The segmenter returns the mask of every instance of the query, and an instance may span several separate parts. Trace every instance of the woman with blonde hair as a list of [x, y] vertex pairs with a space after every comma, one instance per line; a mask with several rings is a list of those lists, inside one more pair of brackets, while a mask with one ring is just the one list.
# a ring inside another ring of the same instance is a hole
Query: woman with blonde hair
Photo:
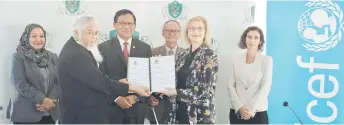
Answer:
[[215, 92], [218, 70], [218, 60], [217, 56], [214, 52], [209, 46], [209, 30], [207, 21], [201, 16], [197, 16], [192, 18], [187, 22], [184, 37], [185, 35], [185, 41], [189, 43], [190, 47], [186, 49], [177, 56], [176, 63], [176, 89], [174, 93], [170, 91], [164, 93], [172, 97], [171, 100], [174, 106], [170, 115], [169, 123], [184, 124], [214, 124], [216, 119], [215, 118]]

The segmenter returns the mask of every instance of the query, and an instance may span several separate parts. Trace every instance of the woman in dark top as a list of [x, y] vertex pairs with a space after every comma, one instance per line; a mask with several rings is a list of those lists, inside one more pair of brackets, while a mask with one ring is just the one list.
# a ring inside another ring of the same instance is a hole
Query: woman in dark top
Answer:
[[218, 71], [218, 60], [217, 56], [212, 49], [211, 50], [208, 44], [208, 26], [206, 21], [203, 17], [197, 16], [190, 19], [186, 25], [186, 30], [185, 34], [186, 40], [191, 46], [187, 49], [178, 55], [176, 61], [176, 91], [176, 96], [172, 96], [171, 94], [166, 94], [171, 96], [171, 101], [173, 104], [173, 108], [170, 114], [170, 118], [168, 119], [168, 123], [173, 124], [215, 124], [215, 93], [216, 83]]
[[16, 124], [55, 124], [55, 122], [59, 117], [58, 99], [59, 99], [60, 90], [57, 83], [56, 68], [57, 55], [45, 49], [46, 37], [46, 33], [42, 26], [35, 24], [30, 24], [26, 26], [26, 27], [20, 39], [19, 44], [17, 48], [17, 52], [13, 54], [12, 70], [11, 74], [12, 82], [16, 90], [16, 95], [13, 104], [13, 110], [11, 116], [11, 120]]

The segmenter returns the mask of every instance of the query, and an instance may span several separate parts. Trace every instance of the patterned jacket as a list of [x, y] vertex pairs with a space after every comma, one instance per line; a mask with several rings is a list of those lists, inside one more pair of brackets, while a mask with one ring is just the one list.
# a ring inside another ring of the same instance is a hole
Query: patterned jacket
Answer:
[[[206, 45], [201, 45], [199, 50], [196, 54], [190, 66], [190, 76], [187, 77], [186, 85], [186, 89], [177, 89], [177, 96], [170, 100], [173, 105], [173, 107], [170, 112], [170, 117], [171, 118], [167, 119], [169, 124], [178, 124], [178, 121], [176, 121], [175, 116], [176, 116], [175, 112], [179, 104], [176, 104], [176, 100], [180, 100], [187, 103], [187, 109], [190, 121], [194, 124], [215, 124], [216, 117], [215, 110], [215, 92], [218, 70], [218, 58], [214, 51]], [[176, 59], [176, 72], [178, 72], [185, 62], [190, 52], [191, 47], [190, 47], [179, 54]], [[178, 82], [178, 78], [176, 76], [176, 82]]]

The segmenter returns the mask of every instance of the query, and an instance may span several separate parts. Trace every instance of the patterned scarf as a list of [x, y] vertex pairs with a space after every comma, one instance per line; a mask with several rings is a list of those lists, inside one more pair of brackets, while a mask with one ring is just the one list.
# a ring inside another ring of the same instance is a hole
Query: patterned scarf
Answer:
[[29, 40], [31, 31], [35, 28], [40, 28], [42, 29], [44, 33], [44, 37], [46, 37], [46, 32], [43, 28], [43, 27], [38, 24], [30, 24], [26, 26], [25, 30], [22, 35], [20, 39], [20, 42], [16, 50], [17, 52], [21, 52], [22, 53], [28, 58], [36, 63], [39, 67], [44, 68], [42, 67], [47, 67], [48, 61], [50, 58], [48, 54], [46, 49], [45, 48], [45, 44], [41, 50], [37, 51], [34, 50], [29, 43], [30, 42]]

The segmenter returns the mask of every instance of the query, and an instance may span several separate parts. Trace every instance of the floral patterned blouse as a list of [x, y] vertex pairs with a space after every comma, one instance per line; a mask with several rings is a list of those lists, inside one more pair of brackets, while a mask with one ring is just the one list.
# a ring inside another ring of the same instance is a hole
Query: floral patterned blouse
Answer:
[[[176, 100], [186, 102], [187, 106], [187, 109], [189, 117], [189, 121], [193, 124], [215, 124], [216, 119], [215, 106], [215, 91], [218, 72], [218, 58], [214, 51], [207, 46], [208, 45], [201, 45], [194, 58], [190, 66], [190, 74], [186, 80], [186, 89], [177, 89], [177, 96], [171, 97], [170, 100], [173, 105], [169, 112], [170, 117], [166, 119], [168, 124], [176, 124], [180, 123], [176, 120], [176, 110], [178, 105]], [[191, 47], [190, 47], [179, 54], [176, 59], [176, 72], [178, 72], [184, 64], [187, 58], [191, 51], [190, 52]], [[176, 78], [176, 83], [178, 83], [178, 78]]]

